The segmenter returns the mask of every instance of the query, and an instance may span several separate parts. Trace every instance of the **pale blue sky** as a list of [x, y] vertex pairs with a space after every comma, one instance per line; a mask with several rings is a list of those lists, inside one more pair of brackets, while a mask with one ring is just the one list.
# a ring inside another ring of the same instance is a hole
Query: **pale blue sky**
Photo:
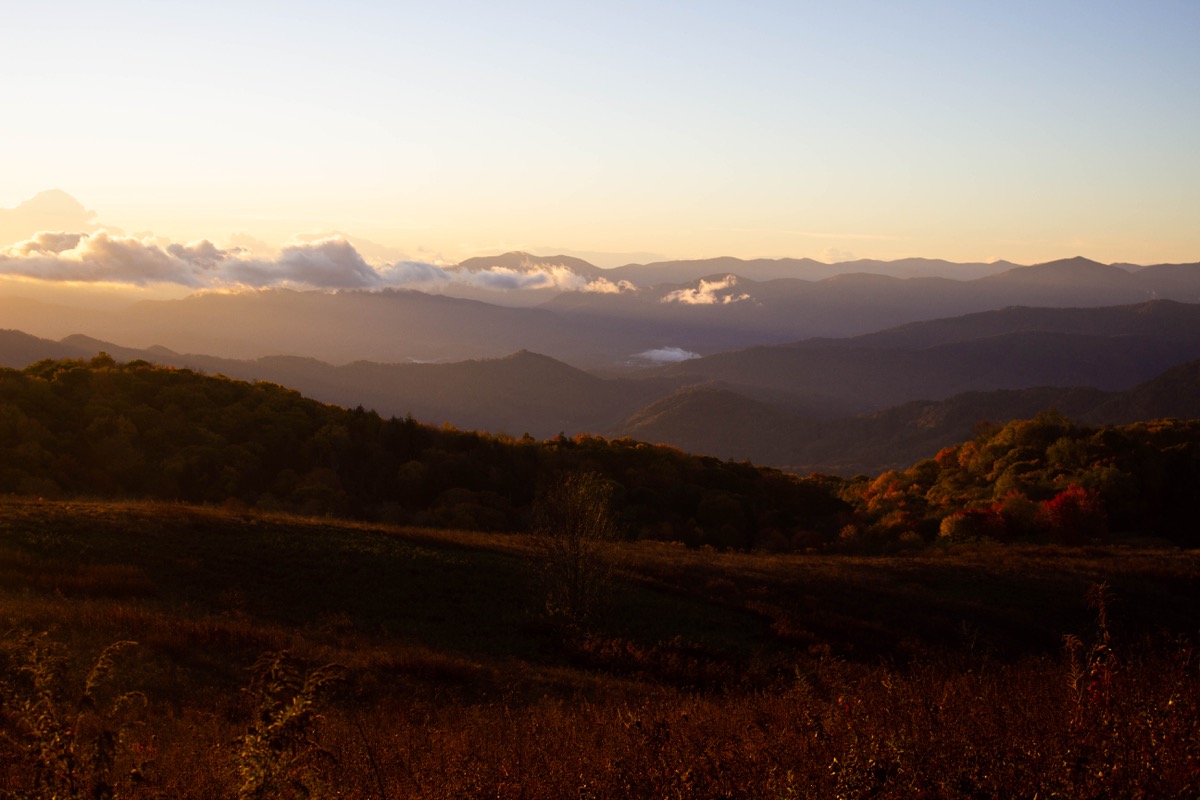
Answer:
[[1200, 2], [1184, 2], [506, 3], [243, 2], [8, 2], [0, 13], [4, 67], [0, 90], [0, 207], [10, 208], [43, 189], [62, 188], [96, 211], [101, 222], [178, 239], [224, 239], [237, 230], [274, 243], [305, 232], [341, 230], [418, 257], [458, 258], [499, 249], [645, 251], [671, 256], [925, 256], [974, 261], [1000, 257], [1026, 263], [1077, 254], [1108, 261], [1200, 261]]

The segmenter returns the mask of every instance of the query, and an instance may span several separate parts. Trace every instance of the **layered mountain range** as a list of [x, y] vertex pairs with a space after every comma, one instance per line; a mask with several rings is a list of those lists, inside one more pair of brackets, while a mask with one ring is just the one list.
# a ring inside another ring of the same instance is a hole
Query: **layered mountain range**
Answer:
[[[406, 290], [331, 293], [278, 290], [139, 303], [121, 312], [81, 310], [0, 299], [1, 326], [22, 329], [0, 335], [0, 362], [16, 368], [45, 357], [89, 357], [102, 350], [121, 360], [137, 359], [287, 385], [323, 401], [467, 428], [544, 438], [560, 433], [596, 433], [672, 444], [690, 451], [807, 471], [870, 472], [911, 463], [969, 435], [981, 421], [1002, 422], [1052, 407], [1081, 421], [1126, 422], [1165, 416], [1196, 416], [1200, 399], [1200, 265], [1114, 266], [1073, 259], [963, 279], [852, 274], [815, 279], [752, 280], [732, 274], [639, 288], [632, 281], [691, 274], [713, 262], [680, 262], [604, 270], [579, 262], [556, 260], [588, 282], [608, 281], [615, 291], [561, 291], [538, 306], [523, 308]], [[459, 269], [542, 269], [548, 260], [514, 254], [462, 264]], [[805, 262], [740, 262], [743, 271], [769, 278], [770, 270], [799, 269]], [[944, 269], [944, 262], [911, 261], [904, 269]]]
[[[525, 348], [586, 369], [612, 371], [761, 345], [784, 344], [817, 337], [852, 337], [907, 323], [1012, 307], [1096, 307], [1168, 299], [1186, 303], [1200, 302], [1200, 265], [1159, 265], [1133, 269], [1076, 258], [966, 278], [910, 277], [858, 272], [818, 278], [771, 276], [823, 274], [833, 266], [803, 260], [674, 262], [601, 270], [579, 260], [509, 255], [463, 263], [445, 274], [465, 275], [486, 270], [491, 277], [542, 276], [555, 269], [557, 283], [545, 286], [531, 278], [527, 288], [500, 291], [457, 279], [441, 283], [438, 292], [403, 289], [324, 291], [273, 289], [235, 293], [204, 293], [177, 300], [143, 301], [119, 310], [54, 305], [15, 297], [0, 298], [0, 326], [55, 339], [78, 333], [132, 347], [164, 346], [172, 350], [241, 359], [278, 355], [302, 356], [342, 365], [363, 359], [382, 363], [446, 361], [502, 357]], [[892, 262], [891, 272], [952, 271], [943, 261]], [[963, 275], [972, 276], [993, 265], [961, 265]], [[512, 305], [532, 297], [547, 298], [535, 306]], [[845, 270], [869, 266], [854, 262], [837, 266]], [[673, 275], [678, 282], [644, 283]], [[716, 265], [729, 271], [697, 274]], [[454, 292], [477, 295], [474, 299], [452, 296]]]

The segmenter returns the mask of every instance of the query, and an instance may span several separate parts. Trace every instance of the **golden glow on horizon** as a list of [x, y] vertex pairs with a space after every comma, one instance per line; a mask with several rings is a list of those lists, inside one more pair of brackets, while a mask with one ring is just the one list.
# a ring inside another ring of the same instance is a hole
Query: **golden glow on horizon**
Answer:
[[21, 276], [0, 275], [0, 295], [8, 299], [21, 298], [51, 304], [67, 304], [74, 307], [116, 310], [142, 300], [164, 300], [179, 299], [193, 293], [192, 289], [170, 284], [159, 284], [147, 287], [117, 282], [51, 281]]
[[506, 250], [657, 254], [658, 258], [779, 257], [1044, 261], [1080, 254], [1104, 262], [1156, 263], [1200, 261], [1200, 154], [1200, 52], [1189, 33], [1200, 27], [1200, 5], [1107, 6], [1082, 12], [1066, 3], [1032, 8], [812, 3], [687, 6], [653, 3], [607, 8], [466, 3], [467, 8], [351, 2], [334, 14], [322, 6], [283, 7], [260, 0], [146, 8], [125, 0], [100, 5], [69, 1], [20, 5], [6, 13], [6, 59], [20, 68], [20, 79], [0, 83], [0, 106], [14, 111], [0, 130], [0, 245], [20, 239], [9, 234], [15, 209], [42, 190], [60, 188], [97, 213], [86, 224], [174, 241], [257, 239], [275, 249], [304, 234], [343, 233], [374, 263], [405, 258], [439, 264]]

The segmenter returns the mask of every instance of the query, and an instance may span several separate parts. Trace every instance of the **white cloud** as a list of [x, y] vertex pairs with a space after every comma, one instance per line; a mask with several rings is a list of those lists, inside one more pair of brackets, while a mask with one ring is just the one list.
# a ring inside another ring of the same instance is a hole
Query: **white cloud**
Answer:
[[167, 245], [165, 249], [168, 254], [186, 263], [192, 264], [202, 269], [209, 270], [217, 268], [231, 253], [241, 252], [236, 249], [232, 251], [219, 249], [212, 243], [206, 240], [184, 245], [172, 243]]
[[635, 354], [632, 358], [642, 359], [660, 363], [675, 363], [701, 357], [698, 353], [688, 351], [678, 347], [664, 347], [662, 348], [652, 349]]
[[295, 242], [303, 244], [311, 244], [327, 240], [342, 240], [348, 242], [364, 259], [373, 264], [387, 264], [411, 259], [411, 255], [396, 248], [387, 246], [361, 237], [353, 236], [338, 229], [326, 232], [301, 234], [294, 237]]
[[382, 285], [381, 274], [368, 264], [347, 241], [335, 238], [291, 245], [284, 248], [277, 259], [270, 261], [231, 259], [224, 263], [222, 272], [236, 285], [264, 288], [274, 286], [289, 286], [334, 289], [373, 288]]
[[710, 281], [701, 279], [697, 288], [693, 289], [681, 289], [670, 292], [660, 300], [664, 303], [673, 302], [690, 305], [726, 305], [750, 299], [750, 294], [727, 292], [737, 285], [737, 278], [733, 275], [727, 275], [724, 279]]
[[55, 255], [76, 248], [84, 234], [74, 233], [50, 232], [42, 232], [37, 234], [31, 239], [14, 244], [11, 250], [15, 253], [26, 256], [41, 255]]
[[134, 285], [173, 284], [197, 288], [299, 286], [314, 288], [366, 288], [382, 285], [381, 275], [364, 261], [348, 243], [336, 239], [286, 247], [276, 259], [264, 260], [251, 256], [241, 248], [223, 249], [206, 240], [187, 244], [160, 245], [151, 240], [99, 232], [90, 235], [43, 232], [0, 252], [0, 273], [52, 281], [104, 282]]
[[543, 290], [613, 292], [634, 288], [626, 282], [590, 281], [564, 264], [527, 264], [516, 268], [498, 265], [475, 271], [442, 266], [442, 259], [435, 253], [420, 249], [420, 261], [368, 240], [352, 238], [342, 233], [304, 235], [279, 251], [244, 233], [230, 235], [231, 247], [224, 248], [206, 240], [183, 244], [156, 239], [152, 234], [126, 235], [115, 229], [98, 229], [93, 213], [65, 192], [53, 190], [41, 193], [13, 208], [0, 208], [0, 277], [32, 278], [48, 282], [103, 283], [134, 287], [175, 286], [196, 289], [227, 289], [280, 287], [318, 289], [370, 289], [407, 287], [434, 290], [453, 283], [498, 291]]
[[142, 286], [158, 283], [174, 283], [199, 287], [205, 283], [197, 273], [205, 269], [206, 252], [202, 250], [193, 251], [185, 247], [171, 254], [153, 243], [100, 231], [94, 234], [39, 233], [29, 240], [17, 243], [5, 251], [0, 251], [0, 273], [53, 281], [114, 282]]

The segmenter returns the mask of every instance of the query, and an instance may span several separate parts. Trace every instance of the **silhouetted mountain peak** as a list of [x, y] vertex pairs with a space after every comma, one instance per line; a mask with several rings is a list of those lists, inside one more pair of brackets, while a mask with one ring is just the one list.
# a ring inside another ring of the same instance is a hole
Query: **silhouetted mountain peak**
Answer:
[[1105, 268], [1109, 266], [1085, 257], [1077, 255], [1078, 256], [1038, 263], [1031, 266], [1044, 268], [1048, 267], [1078, 269], [1081, 268]]
[[99, 339], [81, 334], [71, 334], [60, 341], [65, 344], [88, 348], [97, 348], [102, 349], [109, 344]]
[[1133, 273], [1119, 267], [1100, 263], [1081, 256], [1077, 256], [1013, 269], [980, 279], [984, 282], [1070, 287], [1132, 287], [1136, 285], [1136, 279]]
[[552, 357], [525, 349], [521, 349], [507, 356], [493, 359], [485, 359], [475, 362], [461, 362], [468, 364], [474, 363], [485, 369], [490, 368], [504, 372], [515, 378], [543, 384], [550, 382], [579, 382], [591, 383], [599, 380], [593, 375]]
[[494, 362], [505, 362], [515, 365], [539, 365], [543, 366], [552, 365], [570, 370], [574, 372], [583, 372], [563, 362], [546, 355], [523, 348], [506, 356], [496, 359], [488, 359]]

